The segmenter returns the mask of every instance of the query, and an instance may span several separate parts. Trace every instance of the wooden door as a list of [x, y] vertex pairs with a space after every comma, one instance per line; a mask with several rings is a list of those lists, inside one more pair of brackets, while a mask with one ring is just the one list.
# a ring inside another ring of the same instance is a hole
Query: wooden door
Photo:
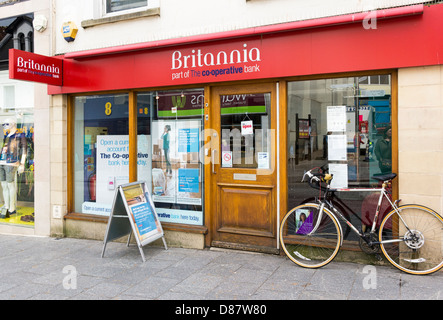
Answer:
[[276, 142], [276, 84], [263, 84], [217, 87], [211, 88], [211, 112], [213, 128], [213, 137], [217, 136], [217, 143], [212, 145], [211, 155], [211, 180], [212, 246], [217, 246], [259, 251], [275, 251], [277, 240], [276, 206], [277, 202]]

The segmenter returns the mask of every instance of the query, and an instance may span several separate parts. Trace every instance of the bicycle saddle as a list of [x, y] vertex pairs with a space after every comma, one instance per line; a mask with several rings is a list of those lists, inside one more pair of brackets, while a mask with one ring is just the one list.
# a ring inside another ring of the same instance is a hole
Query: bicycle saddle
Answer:
[[394, 179], [397, 175], [396, 173], [388, 173], [390, 174], [376, 175], [371, 177], [374, 179], [380, 181], [386, 181]]

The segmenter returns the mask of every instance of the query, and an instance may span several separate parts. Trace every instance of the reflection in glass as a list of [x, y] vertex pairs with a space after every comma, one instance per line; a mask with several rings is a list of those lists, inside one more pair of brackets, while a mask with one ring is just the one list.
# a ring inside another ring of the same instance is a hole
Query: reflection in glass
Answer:
[[[312, 201], [318, 194], [318, 190], [311, 189], [300, 181], [304, 171], [324, 166], [334, 175], [332, 185], [337, 188], [377, 186], [378, 182], [370, 177], [391, 172], [392, 168], [391, 122], [391, 85], [390, 75], [367, 76], [288, 82], [288, 208], [292, 208], [304, 201]], [[350, 219], [370, 220], [363, 217], [368, 212], [375, 212], [376, 201], [367, 194], [354, 192], [338, 194], [358, 216]], [[342, 205], [343, 210], [348, 210]]]
[[106, 11], [107, 13], [116, 12], [120, 11], [133, 9], [135, 8], [144, 7], [148, 5], [148, 1], [146, 0], [107, 0], [106, 3]]

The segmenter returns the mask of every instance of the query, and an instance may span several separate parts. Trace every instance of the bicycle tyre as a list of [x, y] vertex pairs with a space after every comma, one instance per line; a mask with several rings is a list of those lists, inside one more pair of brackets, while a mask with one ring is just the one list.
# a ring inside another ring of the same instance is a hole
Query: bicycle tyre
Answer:
[[[443, 218], [433, 210], [423, 206], [417, 205], [403, 205], [399, 207], [401, 219], [398, 218], [398, 213], [394, 210], [390, 211], [383, 220], [380, 226], [379, 235], [380, 246], [384, 255], [392, 265], [406, 273], [417, 275], [424, 275], [433, 273], [439, 270], [443, 267]], [[397, 242], [381, 243], [388, 240], [400, 240]], [[404, 221], [408, 225], [409, 231], [405, 226]]]
[[[281, 246], [289, 259], [301, 267], [310, 268], [319, 268], [324, 266], [333, 260], [338, 253], [342, 240], [342, 232], [339, 223], [333, 214], [325, 208], [323, 211], [322, 219], [316, 231], [310, 234], [318, 221], [320, 205], [311, 203], [300, 205], [294, 208], [287, 213], [282, 220], [279, 234]], [[299, 217], [302, 213], [307, 214], [307, 218], [301, 226], [297, 224]]]

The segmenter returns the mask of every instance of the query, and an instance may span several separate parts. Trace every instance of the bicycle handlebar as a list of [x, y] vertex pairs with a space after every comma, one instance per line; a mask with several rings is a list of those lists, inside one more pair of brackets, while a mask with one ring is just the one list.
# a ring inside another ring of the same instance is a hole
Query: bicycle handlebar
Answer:
[[[324, 183], [329, 184], [333, 177], [333, 175], [328, 173], [312, 173], [312, 170], [315, 170], [313, 169], [310, 170], [304, 173], [301, 183], [305, 181], [305, 177], [308, 176], [309, 180], [308, 181], [309, 184], [312, 188], [319, 189], [321, 181], [322, 182], [326, 182]], [[313, 183], [318, 183], [319, 186], [318, 186]]]

